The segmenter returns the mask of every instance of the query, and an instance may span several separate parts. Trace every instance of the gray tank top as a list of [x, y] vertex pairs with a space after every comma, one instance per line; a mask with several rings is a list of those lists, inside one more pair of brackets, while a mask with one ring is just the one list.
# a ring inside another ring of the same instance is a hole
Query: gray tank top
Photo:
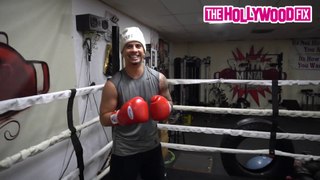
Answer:
[[[160, 141], [158, 134], [157, 122], [150, 119], [148, 122], [124, 126], [113, 126], [113, 154], [121, 156], [125, 156], [147, 151], [152, 149], [159, 145]], [[126, 102], [134, 97], [139, 96], [143, 98], [150, 106], [150, 100], [153, 95], [159, 94], [159, 72], [156, 71], [146, 66], [145, 67], [144, 72], [142, 76], [138, 79], [133, 79], [127, 75], [126, 71], [123, 69], [115, 74], [110, 80], [115, 86], [117, 90], [118, 96], [118, 101], [117, 110]]]

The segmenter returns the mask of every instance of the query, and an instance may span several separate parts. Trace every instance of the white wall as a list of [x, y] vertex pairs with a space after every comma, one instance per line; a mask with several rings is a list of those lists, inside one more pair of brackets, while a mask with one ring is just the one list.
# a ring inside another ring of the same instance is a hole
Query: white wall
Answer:
[[[76, 30], [75, 14], [93, 14], [104, 18], [108, 12], [118, 16], [120, 31], [127, 26], [139, 26], [145, 35], [146, 42], [154, 44], [158, 37], [155, 31], [112, 9], [100, 1], [96, 0], [60, 0], [56, 1], [42, 0], [21, 1], [17, 0], [2, 0], [0, 8], [0, 30], [8, 33], [10, 44], [27, 59], [41, 60], [48, 63], [50, 71], [50, 92], [58, 91], [89, 86], [92, 81], [98, 84], [105, 84], [106, 77], [102, 74], [106, 41], [103, 36], [94, 36], [95, 42], [93, 49], [91, 62], [87, 62], [85, 57], [86, 53], [83, 44], [85, 36]], [[1, 124], [0, 149], [1, 153], [0, 160], [26, 149], [58, 134], [62, 131], [68, 129], [66, 112], [67, 100], [61, 100], [45, 105], [37, 105], [9, 119], [9, 125]], [[75, 155], [70, 139], [68, 139], [53, 146], [38, 155], [29, 158], [6, 169], [0, 169], [0, 179], [59, 179], [67, 175], [77, 167]], [[85, 162], [111, 140], [111, 128], [103, 127], [98, 123], [82, 131], [79, 137], [83, 147]], [[90, 95], [76, 98], [74, 109], [74, 124], [78, 125], [88, 121], [98, 116], [101, 91]], [[85, 179], [92, 179], [100, 169], [106, 158], [106, 154], [85, 168]], [[18, 136], [9, 142], [4, 137], [7, 131]], [[14, 123], [16, 121], [20, 124]]]
[[[48, 63], [50, 74], [50, 92], [60, 91], [76, 87], [76, 78], [74, 62], [73, 44], [71, 32], [72, 25], [71, 12], [71, 1], [60, 0], [56, 1], [36, 0], [25, 1], [13, 0], [2, 0], [0, 8], [0, 29], [8, 34], [9, 38], [9, 45], [16, 49], [26, 60], [39, 60]], [[38, 144], [43, 141], [67, 129], [66, 112], [67, 100], [63, 100], [43, 105], [37, 105], [27, 109], [14, 116], [11, 117], [6, 121], [7, 125], [1, 121], [1, 131], [0, 143], [1, 159], [15, 154], [22, 150]], [[37, 157], [32, 157], [7, 169], [0, 172], [0, 179], [45, 179], [49, 176], [54, 179], [58, 179], [61, 172], [65, 165], [61, 159], [70, 152], [68, 141], [63, 141]], [[17, 137], [7, 141], [8, 131], [12, 135], [17, 135]], [[76, 104], [74, 109], [75, 115], [78, 113]]]

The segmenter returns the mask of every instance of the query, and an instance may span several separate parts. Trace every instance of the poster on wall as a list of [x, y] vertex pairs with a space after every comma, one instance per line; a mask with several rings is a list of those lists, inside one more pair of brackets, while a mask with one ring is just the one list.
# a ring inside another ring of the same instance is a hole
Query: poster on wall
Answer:
[[[287, 73], [282, 71], [283, 53], [276, 54], [265, 52], [263, 47], [258, 49], [252, 45], [248, 52], [241, 50], [238, 48], [232, 51], [233, 57], [234, 58], [226, 60], [227, 68], [222, 69], [214, 73], [214, 78], [217, 79], [221, 78], [224, 79], [252, 80], [272, 80], [287, 79]], [[271, 95], [271, 91], [270, 87], [266, 86], [259, 86], [243, 84], [233, 84], [231, 88], [232, 94], [232, 98], [239, 102], [239, 101], [248, 102], [248, 98], [252, 99], [255, 102], [250, 104], [260, 107], [262, 98], [266, 101], [268, 100], [267, 94]]]
[[302, 40], [293, 40], [292, 43], [297, 53], [297, 55], [293, 58], [292, 65], [295, 69], [308, 70], [320, 70], [320, 40], [316, 39], [306, 39]]

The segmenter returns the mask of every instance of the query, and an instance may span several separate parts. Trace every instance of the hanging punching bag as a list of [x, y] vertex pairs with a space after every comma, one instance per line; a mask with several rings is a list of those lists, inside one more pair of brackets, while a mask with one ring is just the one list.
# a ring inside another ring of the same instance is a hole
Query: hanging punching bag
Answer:
[[[49, 90], [50, 83], [49, 82], [49, 68], [46, 62], [40, 61], [27, 61], [13, 48], [9, 45], [7, 39], [7, 44], [0, 42], [0, 97], [0, 101], [10, 99], [23, 97], [40, 94], [47, 93]], [[13, 115], [13, 114], [17, 112], [8, 112], [0, 115], [0, 119]], [[5, 32], [0, 32], [0, 34], [7, 36]]]

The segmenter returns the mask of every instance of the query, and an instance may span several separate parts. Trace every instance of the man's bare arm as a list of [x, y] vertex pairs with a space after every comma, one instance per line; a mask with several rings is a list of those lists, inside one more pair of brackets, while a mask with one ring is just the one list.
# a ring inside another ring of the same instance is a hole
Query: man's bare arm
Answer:
[[102, 92], [102, 96], [100, 106], [100, 123], [104, 126], [109, 126], [113, 125], [110, 119], [111, 114], [116, 110], [118, 98], [116, 97], [118, 96], [116, 88], [112, 82], [111, 81], [107, 81], [104, 87]]

